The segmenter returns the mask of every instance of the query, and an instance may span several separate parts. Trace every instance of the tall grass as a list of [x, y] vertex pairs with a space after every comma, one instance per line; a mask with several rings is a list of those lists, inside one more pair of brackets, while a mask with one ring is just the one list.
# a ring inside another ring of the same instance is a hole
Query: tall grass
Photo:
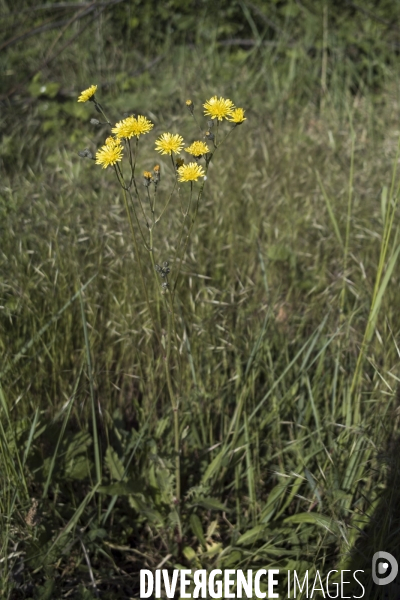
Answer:
[[[365, 547], [391, 550], [390, 530], [398, 527], [397, 497], [388, 484], [398, 468], [387, 456], [397, 445], [398, 316], [397, 305], [398, 266], [397, 197], [398, 92], [388, 80], [378, 100], [367, 92], [352, 97], [346, 85], [327, 87], [323, 108], [309, 100], [320, 85], [319, 67], [300, 51], [296, 54], [278, 62], [275, 50], [258, 48], [231, 58], [214, 47], [195, 53], [179, 47], [132, 92], [111, 85], [109, 96], [119, 98], [116, 110], [139, 109], [155, 121], [155, 135], [179, 123], [183, 135], [190, 135], [184, 101], [190, 96], [197, 106], [213, 93], [239, 98], [249, 117], [236, 140], [229, 138], [223, 156], [215, 156], [195, 230], [183, 262], [177, 293], [177, 332], [182, 362], [180, 408], [182, 504], [179, 516], [174, 503], [174, 433], [162, 362], [155, 344], [148, 309], [141, 293], [135, 257], [119, 191], [110, 178], [76, 156], [82, 145], [99, 145], [104, 132], [88, 137], [66, 117], [66, 136], [48, 146], [37, 130], [43, 105], [38, 101], [25, 119], [25, 140], [32, 136], [37, 154], [17, 157], [17, 174], [9, 167], [1, 185], [2, 241], [1, 397], [0, 472], [4, 484], [0, 494], [2, 594], [6, 597], [45, 597], [74, 590], [76, 597], [137, 597], [140, 567], [267, 568], [325, 570], [355, 565], [362, 534]], [[178, 226], [173, 210], [155, 242], [168, 259], [173, 252]], [[95, 81], [89, 68], [77, 85], [77, 91]], [[73, 100], [64, 109], [84, 121]], [[152, 159], [148, 150], [140, 155], [144, 169]], [[40, 502], [28, 519], [33, 497]], [[17, 123], [12, 139], [22, 135]], [[301, 81], [315, 81], [313, 90]]]

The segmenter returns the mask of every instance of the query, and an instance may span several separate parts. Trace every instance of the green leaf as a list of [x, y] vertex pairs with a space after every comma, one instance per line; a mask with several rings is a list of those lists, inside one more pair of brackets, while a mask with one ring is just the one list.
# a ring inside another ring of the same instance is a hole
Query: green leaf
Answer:
[[92, 439], [89, 433], [82, 431], [73, 436], [72, 440], [69, 442], [65, 457], [65, 461], [67, 464], [70, 460], [78, 455], [85, 453], [89, 447], [92, 443]]
[[85, 455], [80, 455], [70, 461], [66, 466], [65, 473], [65, 477], [69, 479], [76, 480], [82, 480], [90, 474], [91, 464], [90, 460]]
[[193, 504], [193, 506], [200, 506], [208, 510], [217, 510], [228, 511], [227, 507], [215, 498], [208, 497], [206, 498], [198, 498]]
[[196, 559], [196, 557], [197, 557], [195, 552], [191, 547], [187, 546], [183, 549], [183, 553], [185, 557], [188, 561], [192, 561]]
[[258, 540], [262, 539], [263, 532], [264, 532], [266, 528], [264, 524], [258, 525], [247, 531], [242, 535], [241, 535], [237, 541], [237, 545], [247, 545], [252, 544]]
[[202, 484], [204, 484], [218, 472], [220, 468], [221, 464], [226, 453], [226, 449], [224, 447], [215, 457], [207, 468], [202, 480]]
[[190, 517], [190, 522], [192, 530], [194, 534], [203, 546], [204, 548], [205, 546], [205, 539], [203, 531], [201, 522], [199, 518], [196, 514], [192, 513]]
[[124, 466], [116, 451], [110, 446], [107, 447], [105, 458], [105, 462], [108, 468], [112, 478], [118, 481], [122, 481], [124, 474]]
[[237, 568], [242, 559], [242, 553], [238, 550], [232, 550], [227, 556], [223, 558], [223, 564], [224, 568], [228, 568], [228, 567], [232, 566]]
[[284, 519], [284, 523], [291, 524], [305, 524], [305, 523], [319, 526], [332, 533], [339, 534], [340, 532], [338, 527], [334, 520], [327, 516], [316, 513], [310, 513], [302, 513], [296, 514]]

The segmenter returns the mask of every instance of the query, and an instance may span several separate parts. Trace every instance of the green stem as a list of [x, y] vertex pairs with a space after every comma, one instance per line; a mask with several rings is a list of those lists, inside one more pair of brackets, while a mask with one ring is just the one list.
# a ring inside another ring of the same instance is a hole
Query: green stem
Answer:
[[143, 269], [138, 246], [136, 236], [134, 229], [130, 210], [127, 198], [126, 191], [124, 187], [122, 187], [123, 193], [124, 202], [130, 228], [134, 245], [135, 252], [137, 257], [139, 268], [140, 277], [145, 297], [153, 327], [157, 337], [161, 346], [161, 340], [159, 334], [153, 315], [149, 299], [146, 283], [144, 277]]
[[[175, 492], [178, 512], [181, 498], [180, 455], [179, 420], [179, 405], [174, 392], [173, 388], [170, 368], [171, 356], [171, 346], [172, 328], [174, 332], [177, 349], [180, 380], [181, 383], [181, 365], [179, 353], [179, 347], [177, 339], [175, 324], [175, 316], [172, 303], [170, 300], [170, 311], [166, 302], [165, 305], [167, 316], [167, 343], [166, 356], [164, 353], [164, 363], [168, 389], [173, 413], [174, 429], [175, 472], [176, 488]], [[153, 244], [153, 231], [154, 223], [149, 229], [149, 241], [150, 247], [149, 252], [153, 270], [156, 280], [156, 285], [159, 285], [156, 273]], [[171, 299], [171, 294], [169, 290], [169, 296]]]

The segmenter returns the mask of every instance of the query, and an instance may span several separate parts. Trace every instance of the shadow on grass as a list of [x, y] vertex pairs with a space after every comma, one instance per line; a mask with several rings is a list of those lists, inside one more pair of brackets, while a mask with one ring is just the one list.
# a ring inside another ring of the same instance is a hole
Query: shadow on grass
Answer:
[[[386, 486], [376, 507], [369, 519], [369, 524], [361, 532], [353, 549], [348, 568], [353, 572], [357, 570], [363, 570], [364, 574], [358, 574], [359, 578], [365, 589], [364, 596], [360, 596], [361, 592], [360, 586], [354, 592], [354, 597], [361, 597], [370, 600], [400, 600], [400, 573], [398, 573], [394, 580], [384, 585], [379, 585], [373, 581], [373, 574], [372, 565], [374, 555], [378, 552], [390, 553], [394, 558], [386, 557], [375, 557], [375, 566], [376, 578], [382, 580], [391, 577], [396, 560], [400, 567], [400, 438], [390, 440], [385, 453], [381, 455], [379, 463], [382, 469], [387, 468], [388, 472]], [[379, 565], [381, 565], [381, 571], [379, 574]]]

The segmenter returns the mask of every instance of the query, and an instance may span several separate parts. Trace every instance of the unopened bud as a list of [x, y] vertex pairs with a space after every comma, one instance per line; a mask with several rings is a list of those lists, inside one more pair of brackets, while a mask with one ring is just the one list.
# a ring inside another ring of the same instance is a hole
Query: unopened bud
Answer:
[[146, 171], [144, 171], [143, 176], [144, 182], [144, 186], [148, 188], [150, 185], [152, 181], [152, 175], [150, 172]]
[[190, 113], [193, 115], [194, 109], [194, 105], [192, 101], [190, 99], [186, 101], [186, 105]]
[[78, 152], [78, 155], [82, 158], [86, 158], [93, 159], [93, 155], [90, 151], [90, 150], [86, 148], [86, 149], [83, 150]]
[[155, 165], [153, 169], [153, 180], [156, 184], [157, 183], [160, 181], [160, 167], [159, 165]]

